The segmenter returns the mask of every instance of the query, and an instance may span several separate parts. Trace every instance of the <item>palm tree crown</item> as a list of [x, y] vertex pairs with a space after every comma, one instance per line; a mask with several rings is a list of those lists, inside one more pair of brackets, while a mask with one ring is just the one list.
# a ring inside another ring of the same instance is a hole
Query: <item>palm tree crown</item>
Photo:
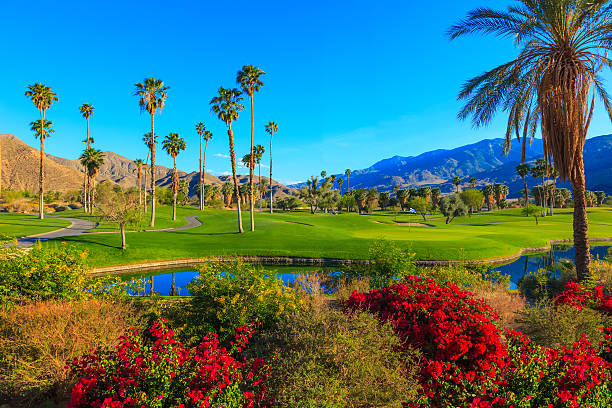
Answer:
[[94, 112], [94, 106], [88, 103], [83, 103], [79, 109], [82, 116], [86, 119], [88, 119]]
[[170, 86], [165, 86], [163, 80], [152, 78], [145, 78], [144, 83], [136, 83], [135, 86], [136, 89], [134, 95], [139, 97], [139, 105], [142, 111], [146, 110], [149, 114], [154, 115], [159, 111], [163, 110], [167, 96], [167, 92]]
[[36, 83], [33, 85], [29, 85], [26, 90], [25, 95], [31, 99], [33, 103], [38, 109], [43, 111], [47, 109], [52, 105], [54, 101], [58, 101], [55, 91], [54, 93], [51, 88], [41, 83]]
[[39, 119], [30, 123], [31, 130], [35, 133], [35, 137], [44, 139], [48, 138], [50, 133], [54, 133], [54, 129], [52, 129], [52, 121], [48, 120], [43, 120]]
[[233, 121], [238, 120], [239, 112], [245, 108], [241, 103], [243, 99], [241, 96], [242, 92], [235, 88], [226, 88], [220, 87], [218, 90], [218, 96], [213, 97], [210, 102], [212, 106], [211, 109], [218, 117], [221, 120], [229, 127]]
[[268, 134], [270, 134], [271, 137], [276, 133], [278, 132], [278, 125], [274, 122], [267, 122], [269, 123], [265, 125], [265, 129]]
[[180, 137], [179, 133], [169, 133], [163, 141], [162, 147], [171, 157], [176, 158], [181, 151], [186, 149], [186, 143], [184, 139]]
[[261, 81], [260, 77], [266, 73], [256, 66], [250, 65], [244, 65], [241, 70], [237, 74], [237, 83], [247, 95], [250, 98], [252, 98], [255, 92], [259, 92], [261, 86], [263, 86], [263, 82]]

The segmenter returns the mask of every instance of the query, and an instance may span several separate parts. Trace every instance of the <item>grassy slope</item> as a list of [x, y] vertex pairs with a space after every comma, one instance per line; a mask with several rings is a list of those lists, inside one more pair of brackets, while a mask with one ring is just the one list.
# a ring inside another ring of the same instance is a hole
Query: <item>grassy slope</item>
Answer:
[[38, 220], [37, 216], [23, 214], [9, 213], [0, 213], [0, 234], [1, 234], [11, 237], [20, 237], [38, 234], [60, 229], [70, 225], [70, 222], [46, 217], [42, 220]]
[[[71, 237], [64, 239], [90, 252], [90, 262], [96, 266], [132, 263], [151, 260], [220, 255], [267, 255], [312, 257], [367, 258], [369, 245], [374, 239], [383, 238], [395, 241], [401, 245], [414, 251], [419, 259], [481, 259], [513, 254], [523, 247], [545, 246], [549, 239], [572, 238], [571, 209], [557, 210], [557, 216], [542, 218], [536, 227], [534, 219], [521, 216], [517, 209], [477, 214], [470, 217], [460, 217], [447, 226], [441, 217], [435, 217], [427, 220], [434, 227], [411, 227], [396, 225], [391, 214], [379, 213], [372, 215], [359, 216], [353, 213], [340, 215], [297, 213], [256, 213], [256, 232], [236, 233], [236, 215], [234, 211], [215, 210], [207, 209], [199, 219], [205, 224], [198, 228], [176, 232], [130, 233], [127, 238], [129, 248], [123, 252], [117, 248], [120, 242], [118, 235], [106, 234]], [[596, 208], [589, 211], [590, 237], [612, 237], [612, 208]], [[396, 220], [416, 222], [422, 220], [415, 216], [399, 215]], [[248, 212], [243, 212], [243, 224], [248, 232]], [[57, 245], [52, 241], [44, 245]]]

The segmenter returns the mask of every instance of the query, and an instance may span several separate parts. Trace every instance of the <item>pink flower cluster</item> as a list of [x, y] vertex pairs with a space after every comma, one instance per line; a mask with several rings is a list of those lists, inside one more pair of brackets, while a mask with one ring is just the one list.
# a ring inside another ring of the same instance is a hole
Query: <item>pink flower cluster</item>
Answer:
[[267, 394], [264, 382], [269, 372], [269, 366], [263, 361], [240, 361], [231, 356], [232, 352], [239, 352], [248, 342], [253, 332], [252, 327], [240, 327], [231, 351], [219, 346], [216, 334], [204, 339], [197, 347], [190, 348], [175, 340], [173, 331], [167, 327], [165, 320], [154, 322], [149, 331], [149, 341], [133, 330], [120, 339], [120, 344], [113, 350], [95, 350], [71, 362], [71, 370], [79, 376], [77, 384], [73, 387], [70, 400], [67, 404], [67, 408], [171, 407], [175, 408], [210, 407], [225, 401], [239, 401], [241, 407], [271, 406], [272, 402]]

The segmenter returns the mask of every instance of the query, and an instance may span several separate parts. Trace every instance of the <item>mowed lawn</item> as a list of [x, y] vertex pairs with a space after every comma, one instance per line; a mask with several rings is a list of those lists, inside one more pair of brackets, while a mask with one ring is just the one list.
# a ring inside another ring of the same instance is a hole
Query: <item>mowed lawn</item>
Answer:
[[0, 235], [11, 238], [15, 238], [48, 232], [66, 227], [71, 224], [70, 222], [62, 220], [46, 217], [40, 221], [36, 215], [32, 215], [13, 213], [0, 213]]
[[[307, 212], [276, 212], [272, 215], [265, 212], [255, 214], [256, 232], [249, 232], [249, 211], [243, 212], [244, 234], [237, 234], [237, 217], [235, 211], [207, 209], [199, 218], [203, 223], [202, 227], [174, 232], [134, 232], [127, 235], [128, 250], [119, 250], [120, 238], [117, 234], [92, 234], [61, 239], [89, 252], [91, 265], [98, 266], [134, 263], [167, 259], [210, 256], [259, 255], [362, 259], [368, 258], [368, 248], [375, 239], [391, 240], [415, 253], [417, 259], [456, 260], [484, 259], [514, 254], [524, 247], [546, 246], [549, 239], [572, 238], [572, 209], [557, 209], [555, 216], [540, 218], [538, 226], [533, 217], [528, 218], [521, 215], [519, 209], [488, 212], [457, 218], [448, 226], [440, 216], [428, 218], [429, 227], [406, 226], [394, 222], [423, 222], [421, 217], [380, 212], [360, 216], [354, 213], [336, 215], [319, 213], [312, 215]], [[608, 208], [589, 208], [590, 237], [612, 238], [612, 209]], [[182, 209], [180, 215], [198, 213], [197, 209]], [[45, 246], [57, 245], [59, 241], [48, 241]], [[160, 214], [169, 214], [167, 206]], [[164, 225], [160, 215], [158, 225]]]

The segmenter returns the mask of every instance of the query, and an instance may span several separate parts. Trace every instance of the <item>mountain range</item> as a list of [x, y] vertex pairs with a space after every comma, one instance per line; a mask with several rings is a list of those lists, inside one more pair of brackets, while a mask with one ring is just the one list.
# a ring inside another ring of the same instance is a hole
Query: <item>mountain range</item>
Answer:
[[[379, 191], [391, 191], [396, 184], [403, 188], [428, 186], [441, 188], [443, 194], [456, 190], [451, 180], [458, 175], [462, 180], [461, 188], [469, 187], [469, 179], [473, 177], [478, 180], [477, 186], [493, 183], [503, 183], [509, 186], [511, 198], [520, 196], [523, 182], [516, 174], [516, 166], [521, 162], [521, 145], [514, 140], [507, 155], [503, 155], [504, 138], [482, 140], [478, 142], [453, 149], [442, 149], [431, 151], [415, 156], [396, 156], [378, 161], [368, 168], [352, 171], [348, 180], [351, 189], [376, 187]], [[612, 134], [589, 138], [585, 143], [584, 154], [587, 188], [594, 191], [601, 190], [612, 195]], [[535, 139], [526, 150], [526, 161], [532, 163], [543, 156], [542, 139]], [[344, 174], [336, 174], [343, 179], [342, 190], [346, 191], [348, 187], [347, 178]], [[530, 188], [538, 182], [532, 177], [528, 177], [528, 184]], [[557, 182], [557, 186], [569, 188], [569, 183]], [[288, 187], [299, 188], [306, 183], [297, 183]]]
[[[34, 192], [38, 191], [40, 158], [40, 151], [28, 145], [16, 136], [9, 134], [0, 134], [0, 182], [3, 187], [8, 186], [17, 190], [29, 190]], [[78, 159], [68, 159], [52, 155], [46, 153], [45, 170], [45, 190], [64, 191], [73, 190], [81, 188], [83, 181], [83, 167]], [[127, 187], [137, 187], [137, 179], [136, 166], [132, 160], [111, 151], [104, 151], [104, 163], [101, 167], [97, 178], [97, 182], [108, 181]], [[172, 168], [156, 165], [156, 185], [168, 188], [171, 184]], [[178, 169], [179, 178], [189, 182], [191, 195], [195, 195], [197, 186], [199, 182], [199, 172], [188, 173]], [[220, 185], [231, 180], [231, 176], [226, 175], [217, 177], [211, 174], [205, 173], [205, 184]], [[273, 188], [275, 197], [281, 197], [294, 193], [294, 190], [273, 180]], [[238, 175], [238, 182], [242, 184], [248, 182], [248, 175]], [[269, 179], [263, 176], [267, 183]]]

